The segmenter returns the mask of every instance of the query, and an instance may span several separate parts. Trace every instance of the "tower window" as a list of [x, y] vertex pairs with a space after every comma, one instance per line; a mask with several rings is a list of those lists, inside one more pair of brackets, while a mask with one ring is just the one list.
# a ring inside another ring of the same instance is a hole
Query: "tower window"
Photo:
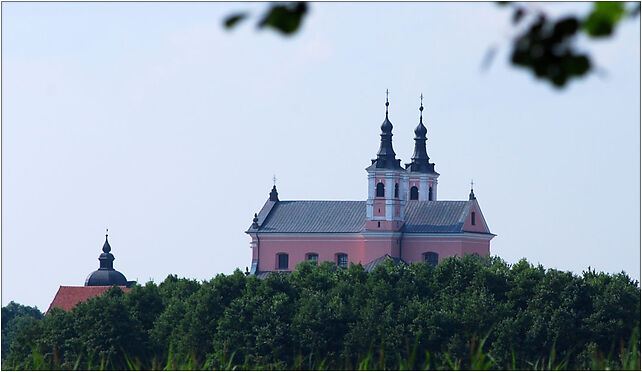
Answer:
[[379, 182], [376, 186], [376, 197], [384, 197], [385, 195], [385, 188], [383, 183]]
[[433, 191], [432, 187], [429, 187], [429, 191], [428, 200], [431, 201], [433, 200]]
[[399, 197], [399, 184], [397, 183], [395, 183], [395, 186], [394, 197], [397, 198]]
[[434, 252], [427, 252], [423, 254], [424, 256], [424, 261], [430, 265], [434, 267], [435, 266], [438, 264], [438, 254]]
[[410, 190], [410, 200], [418, 200], [418, 188], [416, 186], [412, 186]]
[[346, 268], [348, 265], [348, 258], [347, 254], [341, 253], [337, 255], [337, 265], [340, 267]]
[[377, 222], [377, 227], [380, 228], [380, 221]]
[[277, 266], [279, 270], [287, 270], [288, 268], [288, 254], [283, 253], [279, 253], [277, 256], [278, 260], [278, 266]]
[[308, 253], [307, 255], [307, 259], [309, 262], [310, 260], [312, 264], [316, 266], [317, 264], [318, 266], [318, 254], [314, 253]]
[[471, 215], [471, 224], [474, 225], [476, 224], [475, 212], [472, 212]]

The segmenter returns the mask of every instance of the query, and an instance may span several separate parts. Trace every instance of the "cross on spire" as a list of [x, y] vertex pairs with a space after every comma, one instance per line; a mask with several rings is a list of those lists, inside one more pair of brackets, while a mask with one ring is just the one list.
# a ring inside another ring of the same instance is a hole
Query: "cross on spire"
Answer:
[[275, 186], [276, 185], [276, 181], [277, 179], [275, 173], [273, 176], [273, 185]]
[[388, 111], [389, 101], [388, 99], [389, 91], [390, 90], [386, 89], [386, 104], [385, 102], [386, 110], [386, 116], [388, 115]]
[[472, 178], [470, 183], [471, 185], [471, 190], [473, 190], [474, 183]]
[[108, 235], [108, 228], [106, 228], [106, 238]]

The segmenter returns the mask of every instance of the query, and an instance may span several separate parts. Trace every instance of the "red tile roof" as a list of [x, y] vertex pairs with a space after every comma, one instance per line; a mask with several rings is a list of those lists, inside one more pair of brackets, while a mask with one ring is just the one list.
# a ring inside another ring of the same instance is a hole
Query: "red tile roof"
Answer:
[[[57, 307], [66, 311], [70, 310], [80, 302], [85, 301], [93, 297], [99, 296], [111, 288], [111, 286], [60, 286], [58, 291], [47, 311], [48, 313], [53, 307]], [[130, 289], [120, 285], [121, 289], [126, 292], [130, 290]]]

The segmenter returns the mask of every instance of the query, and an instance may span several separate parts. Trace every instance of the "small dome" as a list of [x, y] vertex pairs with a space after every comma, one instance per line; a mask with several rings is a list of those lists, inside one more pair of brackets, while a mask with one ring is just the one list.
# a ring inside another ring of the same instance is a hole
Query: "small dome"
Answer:
[[125, 276], [121, 273], [113, 269], [98, 269], [90, 274], [87, 278], [85, 282], [85, 286], [111, 286], [115, 285], [122, 286], [127, 286], [127, 280]]
[[112, 285], [125, 286], [128, 284], [126, 277], [121, 273], [113, 269], [114, 256], [110, 253], [111, 249], [106, 235], [105, 242], [102, 249], [103, 253], [100, 254], [99, 259], [100, 265], [99, 269], [89, 274], [85, 282], [85, 286], [114, 286]]

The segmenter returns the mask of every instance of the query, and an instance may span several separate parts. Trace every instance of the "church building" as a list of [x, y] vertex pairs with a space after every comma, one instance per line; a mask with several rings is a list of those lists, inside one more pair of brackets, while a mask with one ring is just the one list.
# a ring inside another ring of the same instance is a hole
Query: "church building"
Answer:
[[421, 103], [419, 123], [415, 129], [414, 152], [409, 163], [402, 167], [393, 149], [392, 140], [393, 126], [388, 117], [389, 99], [385, 99], [386, 113], [381, 128], [380, 147], [376, 157], [366, 169], [368, 196], [367, 200], [348, 201], [280, 200], [275, 184], [266, 202], [246, 232], [251, 238], [252, 260], [250, 274], [262, 277], [273, 271], [292, 271], [298, 263], [308, 260], [315, 263], [330, 261], [345, 268], [350, 263], [361, 263], [368, 271], [388, 257], [407, 263], [426, 262], [435, 265], [446, 257], [469, 254], [490, 255], [490, 241], [495, 235], [490, 232], [472, 188], [467, 200], [438, 200], [438, 174], [435, 170], [435, 164], [431, 163], [426, 148], [427, 130], [423, 122], [423, 105]]

